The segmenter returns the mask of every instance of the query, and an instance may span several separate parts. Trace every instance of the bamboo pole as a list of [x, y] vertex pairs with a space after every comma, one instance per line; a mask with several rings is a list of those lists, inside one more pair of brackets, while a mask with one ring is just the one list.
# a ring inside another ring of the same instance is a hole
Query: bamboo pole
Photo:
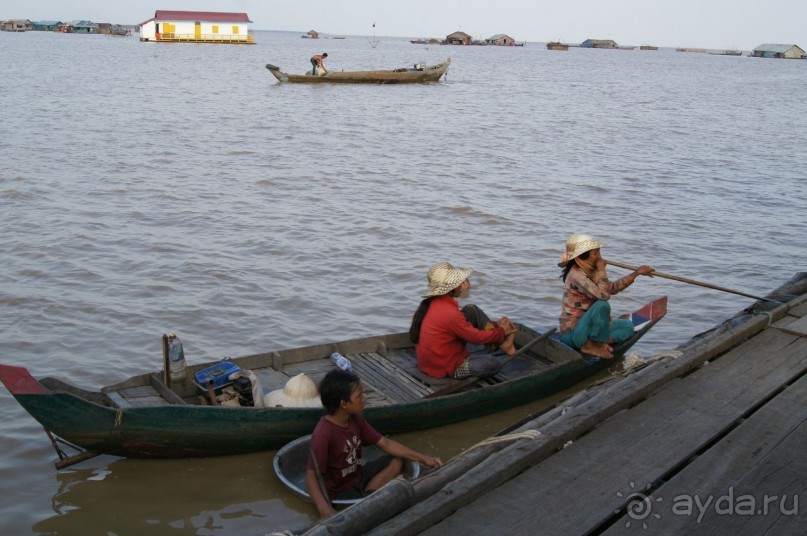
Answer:
[[[764, 297], [757, 296], [739, 291], [730, 289], [723, 287], [678, 276], [668, 274], [654, 270], [650, 275], [669, 279], [694, 285], [752, 298], [758, 300], [766, 301], [776, 303], [781, 303], [779, 301]], [[634, 271], [638, 269], [638, 267], [633, 266], [610, 260], [606, 260], [605, 263], [615, 266]]]

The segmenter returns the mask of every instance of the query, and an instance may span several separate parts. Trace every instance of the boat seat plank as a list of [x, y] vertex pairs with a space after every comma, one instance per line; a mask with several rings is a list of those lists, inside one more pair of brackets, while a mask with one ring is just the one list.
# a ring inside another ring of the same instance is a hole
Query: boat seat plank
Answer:
[[132, 407], [132, 404], [125, 398], [118, 393], [119, 392], [112, 391], [104, 393], [107, 400], [112, 407], [119, 408], [125, 408]]
[[282, 389], [291, 376], [290, 376], [284, 372], [280, 372], [270, 367], [264, 367], [266, 368], [252, 369], [260, 382], [264, 394], [275, 390]]
[[187, 404], [186, 401], [175, 392], [166, 386], [159, 375], [155, 373], [151, 373], [149, 376], [149, 380], [150, 384], [160, 396], [170, 404], [174, 404], [183, 405]]
[[137, 386], [139, 387], [128, 388], [117, 391], [112, 391], [105, 393], [108, 400], [112, 401], [111, 393], [117, 393], [123, 400], [117, 399], [118, 407], [124, 408], [158, 406], [167, 406], [172, 404], [167, 401], [151, 386]]

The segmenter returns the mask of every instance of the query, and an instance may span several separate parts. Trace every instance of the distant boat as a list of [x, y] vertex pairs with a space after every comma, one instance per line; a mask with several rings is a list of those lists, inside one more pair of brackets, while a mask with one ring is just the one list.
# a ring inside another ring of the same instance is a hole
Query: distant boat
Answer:
[[640, 50], [646, 50], [657, 51], [658, 49], [658, 47], [657, 46], [647, 45], [642, 45], [638, 48], [640, 48]]
[[548, 42], [545, 47], [549, 50], [553, 50], [568, 51], [569, 49], [569, 45], [558, 41], [554, 42]]
[[269, 64], [265, 66], [280, 82], [303, 83], [363, 83], [388, 84], [431, 82], [438, 81], [448, 69], [451, 62], [450, 57], [446, 61], [430, 66], [424, 67], [416, 64], [412, 67], [389, 70], [361, 71], [328, 71], [325, 75], [315, 76], [311, 74], [295, 75], [282, 72], [279, 67]]
[[714, 55], [738, 56], [742, 56], [742, 51], [734, 49], [728, 49], [721, 52], [709, 52], [709, 54]]

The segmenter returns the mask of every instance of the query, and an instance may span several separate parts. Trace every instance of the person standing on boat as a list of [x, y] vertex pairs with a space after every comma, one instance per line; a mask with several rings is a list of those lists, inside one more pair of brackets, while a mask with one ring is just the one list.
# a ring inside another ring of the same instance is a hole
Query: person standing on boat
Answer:
[[[495, 374], [500, 368], [499, 362], [490, 354], [499, 348], [509, 355], [515, 353], [514, 341], [516, 329], [506, 316], [494, 323], [478, 306], [470, 304], [460, 309], [456, 297], [467, 297], [471, 287], [469, 277], [473, 269], [456, 268], [446, 261], [432, 267], [427, 275], [429, 289], [413, 316], [409, 337], [416, 346], [418, 365], [423, 372], [437, 378], [450, 377], [458, 379], [476, 375], [487, 376]], [[466, 346], [466, 342], [487, 346], [485, 351], [470, 353]]]
[[318, 76], [318, 68], [321, 67], [326, 75], [327, 70], [325, 70], [324, 63], [324, 59], [328, 57], [328, 53], [323, 53], [321, 54], [315, 55], [311, 57], [310, 61], [312, 65], [312, 73], [314, 76]]
[[613, 358], [613, 344], [629, 339], [633, 332], [633, 323], [626, 319], [611, 319], [610, 297], [622, 291], [632, 284], [639, 275], [652, 276], [653, 268], [646, 265], [641, 266], [627, 276], [612, 282], [608, 278], [606, 271], [606, 261], [601, 257], [600, 249], [604, 245], [590, 236], [582, 234], [571, 234], [566, 241], [566, 249], [558, 266], [562, 268], [562, 279], [565, 285], [562, 303], [562, 311], [559, 319], [561, 335], [561, 342], [583, 353], [606, 359]]
[[[309, 495], [323, 518], [333, 515], [335, 511], [330, 501], [335, 499], [346, 500], [362, 498], [402, 474], [403, 458], [423, 463], [431, 467], [442, 466], [442, 460], [413, 450], [394, 440], [384, 437], [362, 417], [366, 401], [361, 381], [354, 373], [335, 368], [326, 374], [319, 386], [320, 397], [327, 414], [321, 418], [314, 430], [311, 440], [311, 454], [307, 463], [305, 480]], [[362, 445], [375, 445], [387, 455], [373, 461], [363, 460]]]

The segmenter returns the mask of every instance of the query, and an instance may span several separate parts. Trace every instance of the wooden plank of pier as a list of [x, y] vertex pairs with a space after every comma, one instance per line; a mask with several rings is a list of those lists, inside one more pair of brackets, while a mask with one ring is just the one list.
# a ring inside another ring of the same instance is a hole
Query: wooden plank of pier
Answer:
[[[807, 370], [807, 338], [793, 336], [776, 329], [768, 330], [685, 378], [668, 383], [646, 401], [610, 419], [572, 445], [460, 509], [423, 533], [429, 535], [468, 534], [475, 531], [514, 534], [571, 534], [592, 532], [632, 520], [624, 512], [626, 498], [653, 488], [704, 449], [716, 449], [726, 459], [736, 452], [721, 437], [770, 399]], [[689, 493], [703, 495], [704, 489], [694, 488]]]
[[[807, 376], [803, 376], [755, 413], [724, 438], [654, 492], [651, 497], [652, 517], [645, 522], [655, 533], [682, 533], [696, 525], [700, 533], [707, 534], [798, 534], [804, 528], [804, 518], [798, 516], [797, 505], [803, 505], [807, 488], [807, 458], [803, 455], [807, 441], [807, 415], [798, 409], [807, 407]], [[630, 530], [624, 521], [614, 524], [605, 534], [609, 536], [627, 534]], [[703, 506], [709, 501], [709, 507], [694, 507], [691, 514], [686, 515], [688, 502], [696, 493]]]

